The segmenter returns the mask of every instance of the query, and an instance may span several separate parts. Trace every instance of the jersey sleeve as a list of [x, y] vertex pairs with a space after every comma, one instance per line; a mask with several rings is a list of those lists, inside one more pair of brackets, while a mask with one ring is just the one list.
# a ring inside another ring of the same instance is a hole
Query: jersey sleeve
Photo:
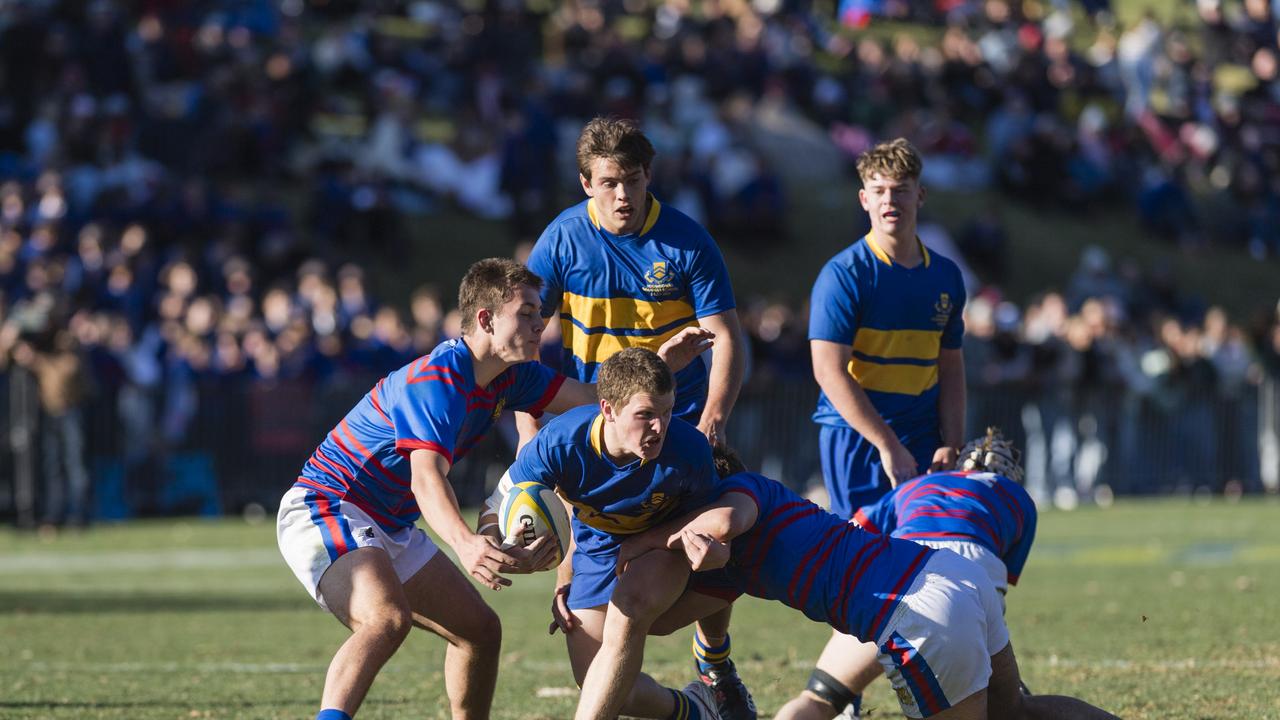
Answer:
[[539, 482], [554, 488], [558, 487], [563, 468], [563, 456], [555, 452], [555, 448], [547, 441], [548, 434], [545, 429], [540, 432], [520, 450], [515, 461], [508, 470], [511, 481], [516, 484], [523, 482]]
[[941, 347], [947, 349], [957, 349], [961, 347], [964, 330], [963, 310], [967, 301], [967, 296], [958, 268], [955, 272], [956, 281], [953, 283], [956, 295], [953, 302], [950, 316], [943, 330], [941, 338]]
[[[705, 502], [711, 498], [716, 491], [720, 482], [714, 468], [714, 462], [709, 444], [704, 442], [690, 442], [692, 448], [685, 456], [690, 457], [685, 488], [686, 497], [694, 501]], [[704, 437], [699, 432], [697, 436], [700, 440]]]
[[701, 246], [690, 258], [688, 292], [696, 317], [700, 318], [718, 314], [735, 308], [736, 304], [729, 275], [722, 254], [711, 237], [702, 230], [705, 240]]
[[891, 534], [897, 527], [896, 508], [893, 501], [895, 495], [889, 494], [872, 504], [861, 507], [854, 514], [853, 521], [865, 530], [878, 534]]
[[556, 223], [546, 229], [535, 244], [530, 254], [527, 264], [528, 269], [541, 278], [543, 283], [540, 295], [542, 305], [541, 313], [544, 318], [553, 316], [557, 311], [561, 302], [563, 293], [563, 281], [559, 267], [558, 256], [560, 225]]
[[1035, 536], [1037, 517], [1035, 512], [1026, 513], [1022, 534], [1012, 548], [1008, 551], [1003, 559], [1007, 568], [1009, 585], [1016, 585], [1027, 560]]
[[555, 396], [565, 380], [565, 376], [538, 362], [526, 362], [515, 365], [510, 371], [514, 374], [513, 383], [507, 394], [507, 405], [508, 409], [525, 411], [536, 417], [540, 416], [547, 405]]
[[810, 340], [823, 340], [852, 346], [859, 325], [859, 295], [855, 275], [835, 262], [828, 262], [819, 274], [811, 293], [810, 323], [809, 336]]
[[466, 400], [463, 393], [450, 384], [452, 371], [442, 370], [440, 374], [407, 386], [403, 398], [388, 410], [394, 429], [396, 451], [406, 457], [415, 449], [427, 449], [441, 454], [452, 464], [454, 460], [455, 445], [466, 416]]

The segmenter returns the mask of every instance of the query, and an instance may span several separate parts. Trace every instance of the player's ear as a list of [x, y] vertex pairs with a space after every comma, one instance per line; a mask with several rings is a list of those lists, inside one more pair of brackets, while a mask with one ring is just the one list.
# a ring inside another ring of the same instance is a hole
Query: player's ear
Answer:
[[922, 184], [918, 187], [917, 208], [924, 206], [926, 195], [926, 189]]
[[493, 332], [493, 327], [494, 313], [490, 310], [486, 308], [481, 308], [477, 311], [476, 320], [477, 326], [484, 332], [490, 333]]
[[614, 421], [614, 412], [612, 407], [608, 401], [602, 398], [599, 401], [601, 412], [606, 421]]
[[870, 208], [868, 206], [867, 197], [865, 188], [860, 188], [858, 191], [858, 197], [861, 207], [865, 210], [870, 211]]
[[579, 177], [582, 188], [585, 194], [589, 197], [593, 197], [593, 192], [591, 186], [591, 181], [584, 175], [580, 173]]

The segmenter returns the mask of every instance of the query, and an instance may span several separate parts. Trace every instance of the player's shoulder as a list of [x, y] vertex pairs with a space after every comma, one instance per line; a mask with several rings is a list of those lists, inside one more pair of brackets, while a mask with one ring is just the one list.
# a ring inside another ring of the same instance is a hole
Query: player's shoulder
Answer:
[[929, 254], [931, 267], [940, 273], [950, 276], [959, 282], [962, 276], [959, 267], [953, 260], [929, 247], [926, 244], [926, 249]]
[[440, 343], [432, 351], [413, 360], [387, 377], [389, 381], [398, 382], [409, 388], [417, 387], [426, 392], [464, 396], [472, 390], [474, 384], [472, 359], [469, 350], [461, 339], [451, 339]]
[[876, 257], [865, 236], [863, 236], [837, 253], [828, 260], [824, 266], [824, 270], [856, 275], [877, 261]]
[[649, 233], [662, 243], [676, 250], [695, 251], [716, 247], [714, 240], [706, 229], [698, 222], [672, 205], [663, 203], [655, 199], [659, 204], [659, 215], [654, 228]]
[[578, 442], [590, 432], [591, 427], [600, 415], [599, 409], [594, 405], [583, 405], [571, 409], [554, 417], [541, 428], [535, 438], [545, 445], [566, 444]]
[[684, 457], [697, 456], [700, 460], [702, 455], [710, 456], [710, 448], [706, 436], [694, 425], [680, 418], [672, 417], [664, 445], [664, 453]]
[[547, 225], [540, 240], [539, 244], [573, 238], [592, 229], [592, 224], [587, 209], [588, 200], [583, 201], [569, 207], [564, 210]]

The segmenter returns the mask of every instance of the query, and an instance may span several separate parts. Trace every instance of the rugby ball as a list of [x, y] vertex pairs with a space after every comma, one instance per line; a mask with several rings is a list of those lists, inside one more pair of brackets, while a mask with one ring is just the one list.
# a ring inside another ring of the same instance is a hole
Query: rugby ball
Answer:
[[548, 534], [552, 535], [557, 543], [558, 549], [554, 563], [543, 569], [550, 569], [559, 563], [567, 553], [572, 532], [568, 516], [560, 499], [552, 488], [539, 482], [528, 481], [519, 483], [510, 488], [503, 497], [498, 512], [499, 525], [504, 537], [503, 547], [528, 546], [538, 538]]

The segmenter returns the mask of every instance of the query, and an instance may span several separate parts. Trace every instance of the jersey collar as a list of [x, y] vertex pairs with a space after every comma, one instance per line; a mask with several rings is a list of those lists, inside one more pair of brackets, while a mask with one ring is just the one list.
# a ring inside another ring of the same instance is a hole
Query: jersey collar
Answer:
[[[647, 196], [649, 203], [649, 210], [644, 224], [636, 236], [642, 236], [651, 231], [658, 219], [661, 209], [661, 204], [652, 193], [648, 193]], [[593, 226], [598, 230], [603, 229], [595, 213], [593, 204], [588, 199], [587, 204], [587, 211], [589, 219]]]
[[[868, 232], [864, 239], [875, 256], [882, 262], [887, 265], [892, 266], [894, 263], [885, 251], [877, 244], [873, 238], [873, 233]], [[927, 269], [930, 265], [931, 259], [930, 254], [927, 248], [917, 236], [916, 241], [921, 251], [923, 262], [923, 266]]]

